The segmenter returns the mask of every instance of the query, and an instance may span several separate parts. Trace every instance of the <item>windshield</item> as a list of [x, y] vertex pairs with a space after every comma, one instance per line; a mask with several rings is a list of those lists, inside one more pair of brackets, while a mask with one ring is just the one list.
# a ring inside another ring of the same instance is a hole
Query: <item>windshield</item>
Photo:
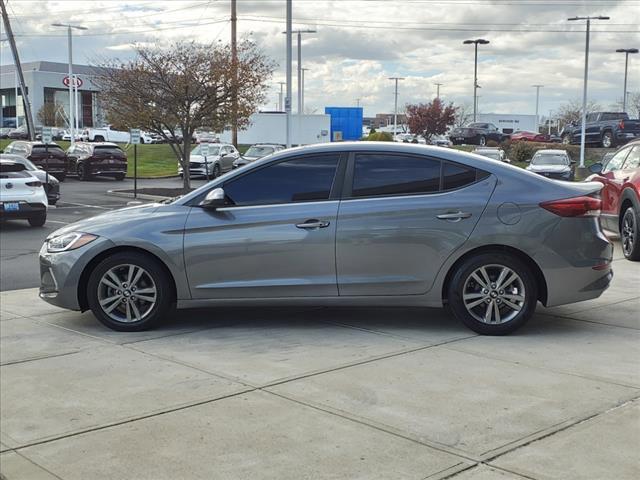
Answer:
[[532, 158], [531, 164], [536, 165], [568, 165], [569, 161], [566, 155], [560, 154], [537, 154]]
[[499, 152], [484, 151], [476, 152], [476, 153], [482, 156], [496, 160], [501, 160], [501, 157]]
[[[209, 149], [208, 156], [215, 156], [219, 154], [220, 147], [209, 144]], [[197, 145], [191, 152], [192, 155], [202, 155], [201, 152], [201, 145]]]
[[260, 158], [270, 154], [274, 152], [274, 148], [269, 146], [251, 146], [247, 151], [244, 156], [252, 157], [256, 157]]

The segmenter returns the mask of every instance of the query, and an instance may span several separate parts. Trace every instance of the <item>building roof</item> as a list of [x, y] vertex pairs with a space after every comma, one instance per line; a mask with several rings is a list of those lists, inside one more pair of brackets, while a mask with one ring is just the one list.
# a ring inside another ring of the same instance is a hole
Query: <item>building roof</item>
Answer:
[[[52, 62], [48, 61], [22, 62], [22, 72], [35, 71], [57, 73], [65, 74], [68, 73], [68, 63]], [[88, 66], [88, 65], [73, 64], [73, 71], [75, 74], [90, 75], [94, 75], [101, 70], [101, 67]], [[14, 64], [9, 64], [5, 65], [0, 65], [0, 74], [12, 73], [16, 70]]]

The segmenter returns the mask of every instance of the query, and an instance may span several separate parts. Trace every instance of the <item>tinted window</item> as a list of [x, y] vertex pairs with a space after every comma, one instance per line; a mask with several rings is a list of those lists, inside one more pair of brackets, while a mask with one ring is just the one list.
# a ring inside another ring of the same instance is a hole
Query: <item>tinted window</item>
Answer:
[[628, 119], [628, 115], [624, 113], [602, 113], [601, 116], [600, 120], [602, 121], [619, 120], [624, 119]]
[[603, 173], [619, 170], [622, 166], [631, 148], [625, 148], [614, 155], [611, 159], [606, 165], [603, 171]]
[[352, 195], [354, 197], [427, 193], [438, 191], [440, 186], [440, 161], [421, 157], [375, 154], [356, 155]]
[[448, 163], [444, 163], [443, 168], [443, 190], [449, 190], [459, 188], [472, 183], [476, 182], [476, 170], [462, 165]]
[[116, 157], [121, 158], [125, 156], [123, 151], [119, 148], [114, 146], [102, 146], [96, 145], [94, 149], [93, 156], [98, 157], [108, 157], [112, 156]]
[[324, 155], [322, 156], [304, 157], [281, 162], [260, 169], [224, 184], [225, 193], [234, 205], [250, 205], [273, 204], [309, 201], [328, 200], [340, 155]]
[[36, 145], [32, 147], [32, 155], [42, 155], [46, 153], [44, 152], [52, 153], [56, 153], [64, 155], [64, 152], [61, 147], [57, 146], [52, 146], [46, 147], [43, 145]]

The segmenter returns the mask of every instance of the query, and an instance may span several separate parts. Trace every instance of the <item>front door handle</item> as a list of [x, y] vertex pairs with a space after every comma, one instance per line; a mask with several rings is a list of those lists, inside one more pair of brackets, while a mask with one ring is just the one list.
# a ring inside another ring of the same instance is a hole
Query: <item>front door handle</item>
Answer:
[[457, 222], [463, 219], [466, 219], [471, 217], [473, 215], [469, 212], [465, 212], [459, 211], [457, 212], [452, 212], [444, 214], [437, 215], [437, 218], [442, 220], [446, 220], [454, 222]]
[[308, 220], [303, 223], [296, 224], [297, 229], [298, 228], [305, 229], [310, 229], [325, 228], [329, 226], [331, 222], [325, 221], [320, 221], [316, 219], [311, 219], [309, 220]]

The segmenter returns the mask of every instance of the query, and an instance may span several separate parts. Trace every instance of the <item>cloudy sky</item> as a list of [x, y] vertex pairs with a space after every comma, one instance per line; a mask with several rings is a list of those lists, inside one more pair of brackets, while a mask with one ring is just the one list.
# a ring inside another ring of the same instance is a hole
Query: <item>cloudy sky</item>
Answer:
[[[311, 69], [306, 73], [305, 107], [322, 112], [325, 105], [354, 106], [358, 98], [367, 115], [393, 111], [393, 83], [387, 77], [401, 76], [399, 104], [427, 101], [435, 96], [435, 82], [442, 83], [441, 97], [456, 104], [471, 103], [473, 80], [473, 46], [461, 44], [465, 39], [484, 38], [492, 42], [479, 50], [479, 111], [486, 113], [535, 113], [535, 90], [531, 85], [542, 84], [540, 107], [541, 116], [569, 100], [581, 97], [585, 47], [584, 22], [566, 22], [571, 16], [608, 15], [612, 19], [592, 23], [590, 64], [589, 97], [607, 108], [622, 98], [625, 54], [615, 53], [616, 48], [640, 48], [640, 0], [293, 0], [294, 29], [315, 29], [317, 33], [303, 36], [303, 67]], [[89, 28], [74, 35], [74, 63], [89, 63], [98, 56], [131, 57], [133, 43], [143, 43], [161, 46], [180, 39], [192, 39], [202, 42], [227, 42], [230, 37], [230, 0], [56, 0], [5, 0], [23, 61], [45, 60], [67, 62], [66, 32], [49, 25], [56, 22], [75, 23]], [[272, 78], [273, 90], [266, 108], [274, 108], [278, 101], [279, 81], [284, 80], [285, 54], [285, 0], [238, 0], [238, 36], [251, 38], [280, 65]], [[628, 91], [640, 92], [640, 58], [639, 54], [630, 57]], [[2, 63], [12, 63], [7, 42], [2, 42]], [[294, 71], [296, 54], [294, 41]]]

